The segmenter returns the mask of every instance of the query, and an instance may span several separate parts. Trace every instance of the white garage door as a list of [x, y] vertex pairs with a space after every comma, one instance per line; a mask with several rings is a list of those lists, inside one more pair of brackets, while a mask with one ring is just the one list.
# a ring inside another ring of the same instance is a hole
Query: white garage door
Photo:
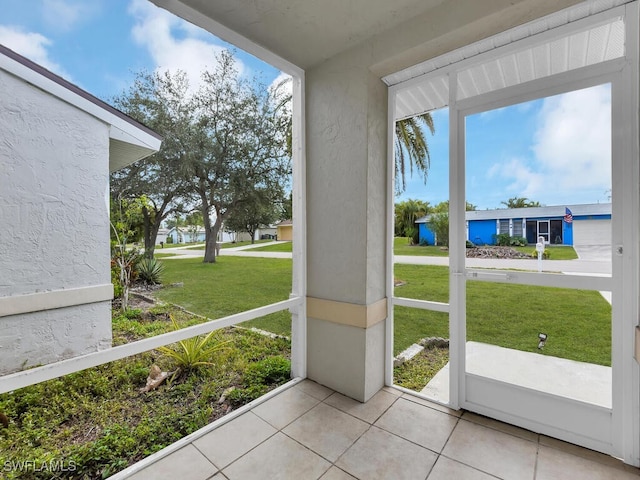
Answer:
[[610, 218], [605, 220], [574, 220], [573, 225], [573, 242], [575, 246], [588, 245], [611, 245], [611, 222]]

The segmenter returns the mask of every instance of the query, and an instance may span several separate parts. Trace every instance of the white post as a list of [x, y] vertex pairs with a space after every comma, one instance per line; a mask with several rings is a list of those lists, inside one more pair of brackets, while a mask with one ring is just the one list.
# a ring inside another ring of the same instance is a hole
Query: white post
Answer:
[[542, 272], [542, 259], [545, 248], [544, 239], [544, 237], [540, 236], [539, 235], [538, 240], [538, 241], [536, 245], [536, 249], [538, 257], [538, 272]]

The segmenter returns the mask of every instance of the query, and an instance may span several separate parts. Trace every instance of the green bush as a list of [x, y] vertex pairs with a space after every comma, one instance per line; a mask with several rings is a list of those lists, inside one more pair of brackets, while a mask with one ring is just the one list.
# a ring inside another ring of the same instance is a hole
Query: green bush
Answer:
[[511, 237], [510, 240], [510, 245], [513, 246], [526, 246], [528, 242], [526, 238], [522, 237]]
[[143, 258], [138, 261], [137, 267], [138, 273], [138, 277], [146, 283], [152, 285], [161, 283], [161, 278], [164, 271], [164, 265], [154, 258]]
[[[546, 248], [543, 252], [542, 257], [544, 259], [549, 259], [550, 257], [550, 251], [547, 249]], [[538, 253], [536, 249], [534, 249], [531, 254], [531, 257], [535, 259], [539, 258], [538, 257]]]
[[511, 240], [511, 238], [509, 234], [505, 233], [500, 233], [502, 234], [496, 234], [493, 236], [495, 240], [495, 244], [499, 246], [510, 246]]
[[472, 242], [468, 240], [466, 242], [466, 248], [474, 248], [476, 245]]

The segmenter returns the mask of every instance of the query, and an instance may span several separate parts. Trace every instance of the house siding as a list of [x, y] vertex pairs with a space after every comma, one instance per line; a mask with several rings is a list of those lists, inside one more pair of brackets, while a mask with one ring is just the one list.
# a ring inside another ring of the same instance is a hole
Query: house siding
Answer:
[[496, 226], [496, 220], [479, 220], [477, 221], [469, 221], [468, 236], [468, 240], [477, 245], [495, 244]]
[[[0, 256], [0, 270], [4, 273], [0, 287], [0, 297], [110, 284], [109, 243], [108, 181], [109, 177], [109, 126], [101, 121], [0, 69], [0, 139], [0, 170], [3, 174], [0, 180], [0, 218], [4, 227], [0, 230], [0, 244], [3, 250]], [[0, 329], [8, 335], [0, 337], [0, 374], [41, 363], [45, 363], [110, 346], [111, 340], [110, 301], [104, 301], [89, 307], [85, 305], [6, 317], [0, 316]], [[68, 340], [63, 342], [55, 335], [43, 334], [48, 328], [68, 334]], [[22, 325], [13, 330], [9, 325]]]

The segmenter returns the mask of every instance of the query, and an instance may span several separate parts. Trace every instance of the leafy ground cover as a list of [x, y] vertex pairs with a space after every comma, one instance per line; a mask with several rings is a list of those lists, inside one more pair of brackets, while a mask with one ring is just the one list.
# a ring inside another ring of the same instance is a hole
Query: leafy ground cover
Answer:
[[422, 390], [433, 377], [445, 366], [449, 359], [449, 351], [448, 347], [430, 347], [423, 350], [409, 361], [406, 362], [399, 366], [394, 368], [394, 384], [416, 391]]
[[[155, 364], [165, 371], [175, 370], [176, 365], [171, 358], [155, 350], [5, 394], [0, 395], [0, 409], [10, 419], [9, 428], [0, 428], [0, 466], [5, 479], [92, 479], [105, 478], [191, 433], [241, 405], [254, 399], [288, 380], [290, 373], [290, 341], [282, 338], [270, 338], [244, 329], [228, 328], [213, 333], [212, 343], [227, 342], [208, 359], [210, 363], [173, 378], [152, 391], [142, 392], [151, 366]], [[131, 311], [125, 316], [115, 316], [113, 325], [114, 343], [120, 344], [173, 330], [171, 315], [181, 327], [204, 321], [174, 307], [163, 306]], [[59, 474], [42, 467], [57, 462]], [[226, 400], [218, 402], [226, 390]]]

